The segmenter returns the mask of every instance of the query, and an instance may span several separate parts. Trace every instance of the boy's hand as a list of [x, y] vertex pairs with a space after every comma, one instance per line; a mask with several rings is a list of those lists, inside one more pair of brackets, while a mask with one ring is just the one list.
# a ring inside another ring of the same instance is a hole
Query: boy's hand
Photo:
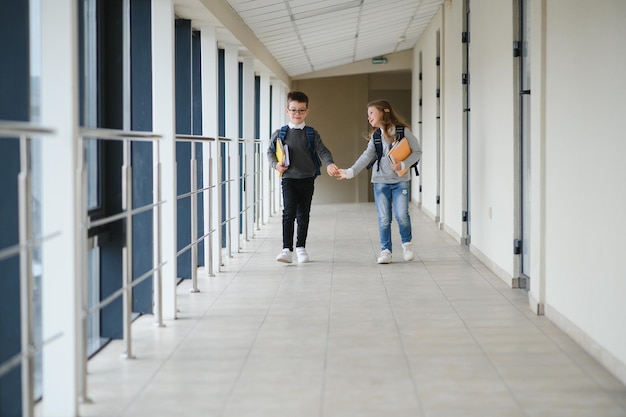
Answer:
[[283, 173], [289, 168], [287, 167], [286, 167], [281, 163], [276, 163], [275, 165], [275, 169], [280, 173], [282, 174]]
[[327, 172], [329, 176], [336, 176], [339, 170], [339, 169], [334, 163], [327, 166]]

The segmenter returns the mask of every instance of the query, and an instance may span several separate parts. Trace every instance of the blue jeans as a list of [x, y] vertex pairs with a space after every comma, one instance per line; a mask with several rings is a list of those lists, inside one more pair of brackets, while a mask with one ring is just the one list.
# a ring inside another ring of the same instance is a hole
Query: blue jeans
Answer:
[[409, 181], [392, 184], [376, 183], [373, 184], [375, 202], [378, 214], [378, 222], [381, 247], [381, 251], [387, 249], [392, 252], [391, 224], [392, 220], [392, 206], [399, 228], [402, 243], [411, 242], [412, 238], [411, 222], [408, 210], [409, 202]]

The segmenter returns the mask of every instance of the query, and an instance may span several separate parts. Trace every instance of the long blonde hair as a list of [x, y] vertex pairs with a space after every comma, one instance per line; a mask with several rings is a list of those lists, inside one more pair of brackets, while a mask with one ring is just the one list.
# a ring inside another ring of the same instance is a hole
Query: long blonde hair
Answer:
[[[392, 133], [395, 129], [395, 126], [402, 126], [410, 129], [410, 127], [404, 119], [394, 111], [390, 103], [384, 99], [372, 100], [367, 104], [367, 108], [374, 107], [383, 113], [383, 129], [386, 134], [385, 136], [389, 138], [393, 138]], [[370, 126], [370, 128], [367, 137], [368, 141], [373, 132], [379, 128]]]

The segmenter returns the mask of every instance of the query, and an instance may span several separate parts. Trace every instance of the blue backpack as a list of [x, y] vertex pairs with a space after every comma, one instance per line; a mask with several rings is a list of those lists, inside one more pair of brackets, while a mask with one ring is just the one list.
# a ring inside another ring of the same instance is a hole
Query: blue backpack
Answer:
[[[315, 148], [315, 132], [313, 127], [309, 126], [305, 126], [304, 130], [308, 141], [309, 149], [311, 153], [311, 156], [315, 164], [316, 170], [316, 176], [319, 176], [321, 173], [320, 169], [321, 165], [321, 160], [318, 155]], [[286, 125], [281, 127], [278, 137], [284, 145], [285, 136], [290, 126]], [[275, 145], [276, 144], [272, 143], [272, 150], [275, 150]]]
[[[381, 135], [379, 128], [374, 132], [373, 138], [377, 156], [367, 165], [367, 169], [369, 169], [375, 164], [373, 163], [378, 163], [377, 170], [379, 170], [379, 164], [382, 157], [383, 151]], [[396, 126], [396, 140], [401, 140], [404, 136], [404, 126]], [[419, 160], [410, 167], [414, 168], [415, 174], [417, 176], [419, 176], [418, 166]]]

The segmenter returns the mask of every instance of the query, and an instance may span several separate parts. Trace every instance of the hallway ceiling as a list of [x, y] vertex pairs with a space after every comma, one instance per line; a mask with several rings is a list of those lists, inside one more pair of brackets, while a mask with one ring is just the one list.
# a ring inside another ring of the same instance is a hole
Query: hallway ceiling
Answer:
[[411, 49], [445, 0], [227, 0], [232, 8], [291, 77], [336, 67], [393, 53]]

